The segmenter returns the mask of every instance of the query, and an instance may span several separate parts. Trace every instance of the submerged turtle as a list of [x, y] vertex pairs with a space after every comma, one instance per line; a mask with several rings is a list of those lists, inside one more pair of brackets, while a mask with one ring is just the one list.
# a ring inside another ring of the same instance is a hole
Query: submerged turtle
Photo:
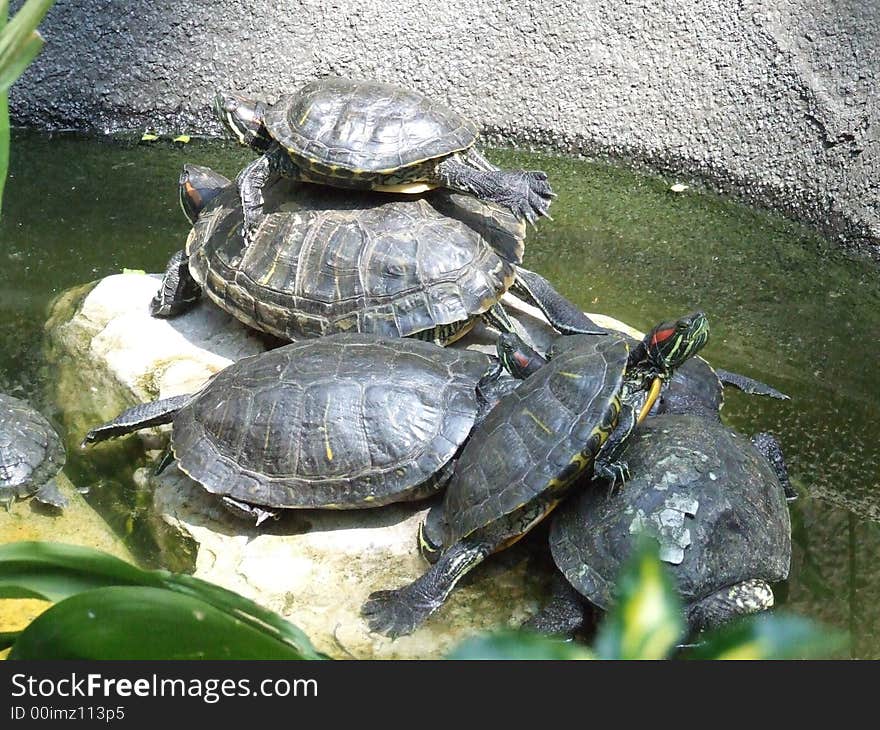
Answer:
[[64, 448], [59, 437], [46, 418], [22, 400], [0, 393], [0, 503], [9, 509], [15, 500], [33, 496], [37, 501], [59, 509], [67, 506], [67, 500], [62, 494], [54, 479], [66, 461]]
[[[591, 470], [615, 476], [621, 468], [617, 461], [623, 441], [635, 422], [634, 406], [649, 383], [663, 377], [700, 348], [709, 339], [706, 315], [696, 312], [671, 326], [659, 325], [632, 351], [624, 339], [613, 336], [573, 336], [564, 350], [502, 399], [477, 427], [461, 452], [441, 506], [432, 510], [421, 531], [423, 540], [443, 550], [434, 564], [423, 576], [398, 590], [373, 592], [361, 610], [371, 629], [393, 637], [410, 633], [444, 602], [460, 578], [489, 555], [514, 543], [551, 511], [581, 475]], [[640, 408], [646, 413], [652, 405], [650, 397]]]
[[272, 105], [237, 95], [220, 93], [215, 97], [215, 111], [220, 121], [240, 141], [263, 155], [245, 168], [237, 178], [244, 215], [244, 236], [250, 239], [263, 212], [262, 188], [272, 176], [281, 176], [345, 188], [419, 192], [434, 187], [444, 187], [501, 204], [518, 216], [532, 222], [546, 214], [553, 194], [545, 173], [538, 171], [500, 171], [474, 149], [478, 129], [474, 123], [450, 109], [414, 91], [390, 84], [331, 77], [311, 82], [293, 94], [282, 96]]
[[711, 627], [731, 618], [771, 607], [774, 601], [770, 584], [787, 578], [791, 551], [791, 528], [782, 481], [784, 477], [745, 437], [702, 413], [650, 417], [628, 443], [626, 455], [631, 477], [621, 490], [587, 489], [581, 490], [555, 512], [550, 528], [551, 555], [568, 584], [558, 585], [552, 602], [526, 626], [545, 633], [571, 635], [584, 623], [585, 598], [603, 610], [612, 603], [615, 581], [640, 532], [648, 532], [660, 542], [660, 558], [668, 563], [685, 604], [687, 621], [692, 631]]
[[599, 328], [538, 275], [518, 266], [523, 254], [524, 226], [502, 207], [443, 190], [412, 199], [367, 192], [340, 191], [281, 180], [267, 188], [267, 213], [249, 245], [240, 234], [242, 211], [234, 184], [208, 168], [186, 165], [180, 180], [180, 204], [193, 225], [185, 250], [174, 255], [151, 308], [155, 316], [175, 316], [196, 302], [202, 288], [217, 305], [252, 327], [288, 340], [356, 330], [388, 337], [412, 335], [446, 345], [465, 334], [480, 315], [507, 332], [514, 328], [498, 301], [509, 288], [544, 311], [551, 323], [564, 332], [602, 332]]
[[451, 461], [481, 413], [481, 390], [499, 377], [496, 359], [474, 351], [441, 348], [417, 340], [376, 338], [360, 334], [344, 334], [294, 343], [238, 361], [217, 374], [197, 394], [174, 397], [132, 407], [115, 419], [88, 432], [82, 445], [117, 437], [151, 426], [172, 422], [171, 451], [181, 469], [235, 511], [247, 513], [261, 522], [277, 508], [365, 508], [422, 498], [440, 489], [449, 477]]

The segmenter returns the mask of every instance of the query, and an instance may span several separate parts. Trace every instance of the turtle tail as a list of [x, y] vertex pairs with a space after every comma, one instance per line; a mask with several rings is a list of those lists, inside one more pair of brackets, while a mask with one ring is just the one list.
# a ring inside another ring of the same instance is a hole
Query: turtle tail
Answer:
[[192, 395], [186, 394], [135, 406], [126, 410], [114, 419], [89, 431], [81, 443], [81, 447], [121, 436], [149, 427], [170, 423], [178, 412], [182, 408], [192, 399]]

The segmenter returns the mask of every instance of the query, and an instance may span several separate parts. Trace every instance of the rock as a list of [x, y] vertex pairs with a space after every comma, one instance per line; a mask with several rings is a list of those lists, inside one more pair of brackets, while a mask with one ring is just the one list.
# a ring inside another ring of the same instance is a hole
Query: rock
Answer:
[[[394, 641], [369, 633], [358, 611], [372, 590], [397, 587], [417, 577], [426, 567], [416, 548], [416, 529], [425, 512], [424, 505], [394, 505], [373, 510], [342, 511], [316, 510], [290, 511], [280, 519], [257, 528], [231, 515], [209, 494], [173, 466], [157, 478], [150, 467], [138, 470], [136, 479], [153, 490], [154, 511], [184, 539], [196, 542], [195, 575], [250, 597], [302, 627], [320, 650], [337, 657], [376, 658], [438, 657], [463, 638], [480, 631], [518, 625], [535, 612], [546, 595], [547, 571], [531, 570], [529, 552], [520, 545], [494, 557], [469, 577], [440, 611], [413, 635]], [[86, 293], [81, 289], [57, 300], [49, 326], [50, 352], [60, 370], [58, 402], [62, 411], [79, 414], [65, 421], [80, 430], [74, 437], [78, 441], [89, 427], [110, 418], [132, 404], [195, 390], [209, 377], [234, 360], [265, 350], [264, 342], [206, 300], [182, 317], [170, 320], [152, 319], [147, 308], [159, 281], [149, 275], [127, 274], [107, 277]], [[538, 347], [547, 346], [553, 333], [535, 309], [508, 297], [510, 306], [518, 310], [518, 320]], [[494, 352], [494, 338], [479, 326], [458, 345]], [[595, 316], [604, 326], [624, 326], [616, 321]], [[111, 442], [95, 449], [115, 448]], [[157, 443], [147, 434], [148, 447]], [[96, 390], [94, 381], [108, 386]]]

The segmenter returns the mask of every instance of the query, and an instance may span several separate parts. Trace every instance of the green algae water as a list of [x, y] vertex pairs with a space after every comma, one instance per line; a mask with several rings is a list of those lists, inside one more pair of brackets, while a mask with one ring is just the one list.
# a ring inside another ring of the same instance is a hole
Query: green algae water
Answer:
[[[764, 380], [792, 396], [788, 403], [761, 399], [727, 391], [726, 421], [746, 433], [770, 430], [780, 438], [800, 500], [792, 505], [794, 549], [791, 578], [775, 592], [787, 609], [850, 631], [852, 656], [880, 658], [880, 393], [875, 367], [880, 358], [880, 279], [875, 263], [849, 259], [809, 229], [718, 196], [691, 191], [673, 193], [667, 180], [565, 158], [496, 150], [490, 157], [499, 165], [546, 169], [558, 195], [552, 209], [553, 221], [541, 221], [528, 237], [525, 264], [545, 275], [584, 310], [606, 313], [644, 329], [661, 319], [699, 308], [709, 314], [713, 336], [703, 355], [714, 364]], [[177, 178], [183, 162], [206, 164], [232, 178], [251, 156], [247, 150], [217, 142], [143, 145], [17, 132], [12, 142], [12, 166], [0, 227], [0, 390], [30, 400], [60, 425], [61, 415], [50, 397], [53, 374], [44, 361], [42, 338], [49, 301], [63, 290], [130, 268], [161, 272], [169, 256], [183, 245], [189, 227], [177, 205]], [[162, 563], [145, 523], [150, 498], [133, 485], [130, 462], [86, 459], [72, 448], [66, 472], [79, 486], [90, 489], [87, 498], [149, 567]], [[69, 447], [83, 434], [67, 434]]]

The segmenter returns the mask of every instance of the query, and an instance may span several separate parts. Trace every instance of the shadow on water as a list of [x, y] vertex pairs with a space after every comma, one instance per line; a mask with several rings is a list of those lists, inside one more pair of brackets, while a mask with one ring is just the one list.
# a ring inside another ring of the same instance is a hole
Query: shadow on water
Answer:
[[[851, 631], [853, 656], [880, 657], [880, 398], [875, 365], [880, 359], [880, 276], [871, 262], [848, 259], [816, 234], [796, 224], [713, 195], [669, 192], [672, 182], [581, 161], [498, 150], [491, 155], [497, 164], [547, 169], [558, 195], [551, 222], [543, 221], [529, 233], [525, 261], [586, 310], [607, 313], [645, 330], [660, 319], [702, 307], [712, 319], [712, 338], [704, 355], [717, 365], [763, 379], [793, 396], [786, 404], [730, 393], [725, 408], [726, 421], [747, 433], [770, 429], [781, 438], [801, 499], [792, 506], [795, 549], [791, 579], [776, 593], [787, 607]], [[178, 148], [162, 143], [151, 147], [17, 132], [0, 231], [0, 390], [29, 398], [60, 423], [60, 412], [46, 395], [53, 376], [43, 363], [42, 336], [48, 302], [64, 289], [129, 268], [160, 272], [171, 254], [183, 245], [188, 226], [177, 206], [176, 183], [182, 162], [205, 163], [232, 178], [251, 154], [229, 144], [198, 142]], [[102, 460], [72, 454], [66, 471], [79, 486], [91, 486], [88, 498], [148, 565], [159, 558], [144, 522], [150, 499], [133, 484], [131, 464], [143, 458], [135, 446], [122, 451], [108, 451]]]

